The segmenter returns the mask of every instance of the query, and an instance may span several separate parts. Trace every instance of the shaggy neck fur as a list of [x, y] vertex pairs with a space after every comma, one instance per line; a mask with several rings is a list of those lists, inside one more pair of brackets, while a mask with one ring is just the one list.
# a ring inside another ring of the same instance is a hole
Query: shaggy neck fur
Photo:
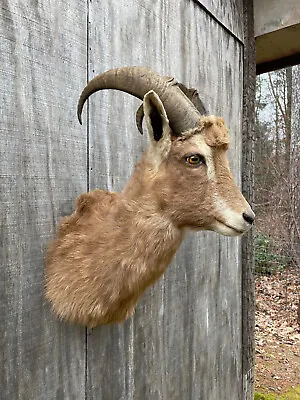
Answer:
[[156, 281], [165, 270], [175, 254], [183, 239], [183, 233], [158, 211], [159, 204], [147, 197], [147, 187], [150, 183], [145, 180], [145, 169], [139, 165], [122, 193], [111, 193], [100, 190], [81, 195], [77, 201], [77, 209], [71, 216], [64, 219], [61, 225], [58, 237], [50, 246], [47, 254], [46, 285], [46, 295], [58, 315], [72, 322], [79, 322], [91, 328], [104, 323], [120, 322], [132, 315], [137, 302], [145, 289]]

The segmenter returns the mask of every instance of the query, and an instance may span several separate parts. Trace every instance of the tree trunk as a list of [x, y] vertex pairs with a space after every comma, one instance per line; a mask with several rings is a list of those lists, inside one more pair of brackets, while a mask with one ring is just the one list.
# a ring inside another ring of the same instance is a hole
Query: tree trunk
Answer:
[[292, 103], [292, 67], [290, 67], [286, 69], [286, 75], [287, 95], [286, 93], [287, 98], [285, 128], [285, 148], [286, 168], [288, 180], [290, 177], [290, 171], [291, 149], [291, 125]]

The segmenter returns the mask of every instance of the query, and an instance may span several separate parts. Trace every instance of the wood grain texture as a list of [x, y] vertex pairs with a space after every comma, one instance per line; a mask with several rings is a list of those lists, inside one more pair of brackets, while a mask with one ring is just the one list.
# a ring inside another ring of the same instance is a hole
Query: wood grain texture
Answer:
[[[243, 105], [243, 146], [242, 171], [242, 188], [245, 196], [251, 204], [254, 200], [254, 172], [255, 167], [254, 152], [255, 130], [255, 94], [256, 74], [255, 49], [254, 28], [253, 1], [244, 0], [245, 39], [244, 62], [244, 82]], [[254, 260], [254, 233], [252, 229], [242, 240], [242, 268], [243, 272], [242, 283], [242, 333], [242, 352], [243, 358], [242, 363], [243, 385], [243, 390], [244, 400], [252, 400], [254, 395], [254, 369], [255, 363], [254, 354], [255, 340], [254, 342], [255, 328], [255, 292], [254, 271], [255, 267]]]
[[86, 9], [81, 1], [58, 1], [52, 4], [45, 0], [30, 3], [13, 0], [7, 0], [1, 3], [0, 14], [1, 43], [0, 58], [0, 88], [1, 96], [0, 157], [1, 249], [1, 358], [1, 399], [48, 399], [83, 399], [85, 394], [85, 330], [61, 324], [50, 311], [44, 299], [44, 260], [45, 248], [53, 235], [55, 226], [61, 215], [71, 213], [75, 196], [86, 189], [86, 136], [76, 123], [76, 102], [78, 94], [78, 82], [84, 80], [86, 73]]
[[242, 42], [244, 41], [243, 18], [243, 0], [229, 0], [225, 1], [221, 0], [194, 0], [205, 7], [217, 20]]
[[[88, 334], [88, 364], [87, 398], [100, 400], [135, 399], [186, 399], [219, 400], [222, 392], [222, 399], [242, 399], [241, 362], [241, 293], [240, 242], [236, 239], [222, 238], [213, 233], [199, 233], [188, 236], [176, 258], [163, 277], [142, 299], [133, 318], [119, 326], [100, 327]], [[198, 88], [201, 96], [210, 112], [224, 116], [230, 128], [232, 141], [231, 152], [231, 164], [236, 178], [240, 183], [241, 147], [242, 88], [242, 46], [194, 2], [186, 1], [177, 2], [146, 1], [142, 3], [136, 0], [129, 4], [123, 0], [116, 5], [110, 1], [90, 2], [89, 57], [89, 78], [108, 69], [122, 65], [146, 65], [160, 73], [175, 76], [185, 84]], [[119, 92], [106, 91], [95, 94], [90, 101], [90, 188], [98, 187], [113, 190], [121, 190], [147, 143], [147, 138], [140, 136], [135, 126], [135, 111], [140, 101]]]
[[[230, 161], [236, 180], [241, 184], [243, 59], [243, 23], [241, 14], [242, 0], [205, 0], [201, 1], [209, 13], [196, 1], [123, 0], [117, 1], [99, 0], [39, 1], [3, 0], [0, 9], [0, 90], [1, 94], [0, 175], [1, 229], [0, 244], [1, 278], [0, 282], [1, 342], [1, 399], [142, 400], [241, 400], [245, 391], [250, 394], [247, 359], [242, 358], [242, 347], [251, 342], [251, 333], [242, 343], [242, 292], [241, 248], [239, 239], [221, 237], [207, 232], [188, 235], [174, 261], [160, 281], [146, 292], [133, 317], [122, 325], [104, 326], [86, 333], [84, 329], [61, 323], [52, 314], [43, 297], [45, 249], [61, 216], [71, 214], [75, 197], [89, 188], [122, 189], [147, 144], [147, 137], [139, 134], [135, 126], [135, 112], [141, 101], [119, 92], [105, 91], [93, 96], [84, 111], [84, 127], [79, 127], [76, 118], [76, 105], [79, 93], [89, 78], [110, 68], [126, 65], [145, 65], [160, 73], [174, 76], [188, 86], [196, 87], [209, 112], [224, 116], [231, 133]], [[244, 312], [249, 303], [243, 298]], [[253, 90], [246, 95], [253, 99]]]

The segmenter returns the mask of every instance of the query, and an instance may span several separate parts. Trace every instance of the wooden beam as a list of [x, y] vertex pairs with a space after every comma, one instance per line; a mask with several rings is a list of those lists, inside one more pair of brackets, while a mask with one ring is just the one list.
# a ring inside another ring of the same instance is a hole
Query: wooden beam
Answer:
[[[248, 201], [252, 204], [254, 199], [253, 186], [254, 188], [254, 142], [255, 138], [254, 121], [255, 112], [254, 108], [255, 98], [255, 84], [256, 80], [255, 67], [255, 43], [254, 36], [253, 1], [248, 0], [244, 0], [244, 56], [243, 83], [244, 87], [243, 98], [243, 144], [242, 173], [242, 191]], [[242, 240], [242, 344], [242, 366], [243, 400], [252, 400], [254, 396], [254, 349], [255, 345], [254, 338], [255, 316], [255, 296], [254, 273], [254, 251], [253, 247], [254, 237], [254, 233], [252, 229]]]
[[300, 4], [298, 0], [289, 0], [285, 3], [274, 0], [262, 0], [264, 1], [254, 0], [254, 17], [255, 25], [254, 30], [256, 45], [256, 61], [258, 74], [293, 65], [298, 64], [300, 59]]
[[257, 63], [256, 69], [256, 73], [257, 75], [268, 72], [284, 68], [295, 65], [300, 64], [300, 52], [297, 53], [286, 57], [285, 57], [275, 60], [258, 64]]

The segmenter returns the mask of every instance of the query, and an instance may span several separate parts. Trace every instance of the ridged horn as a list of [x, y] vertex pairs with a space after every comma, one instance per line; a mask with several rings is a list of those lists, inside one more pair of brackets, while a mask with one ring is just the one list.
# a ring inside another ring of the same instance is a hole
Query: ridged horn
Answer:
[[[179, 82], [176, 83], [181, 90], [191, 101], [197, 109], [201, 115], [205, 115], [207, 114], [207, 110], [205, 108], [203, 103], [200, 98], [197, 90], [193, 88], [187, 88], [186, 86]], [[136, 112], [136, 124], [138, 129], [141, 134], [143, 134], [143, 124], [142, 126], [144, 116], [143, 103], [142, 103]]]
[[198, 91], [194, 88], [188, 88], [183, 84], [179, 82], [178, 81], [178, 85], [179, 87], [182, 91], [191, 101], [200, 113], [202, 115], [206, 115], [207, 113], [207, 111], [201, 99], [200, 99]]
[[114, 89], [126, 92], [142, 100], [145, 94], [150, 90], [154, 90], [159, 96], [166, 110], [170, 123], [171, 129], [175, 135], [179, 135], [187, 130], [196, 127], [200, 117], [200, 113], [191, 101], [182, 91], [174, 78], [161, 76], [146, 67], [123, 67], [110, 70], [93, 78], [87, 85], [82, 92], [78, 103], [77, 112], [79, 122], [82, 123], [81, 115], [84, 104], [90, 95], [102, 89]]
[[143, 103], [141, 103], [141, 104], [137, 110], [136, 113], [136, 124], [139, 131], [143, 136], [143, 122], [144, 114]]

